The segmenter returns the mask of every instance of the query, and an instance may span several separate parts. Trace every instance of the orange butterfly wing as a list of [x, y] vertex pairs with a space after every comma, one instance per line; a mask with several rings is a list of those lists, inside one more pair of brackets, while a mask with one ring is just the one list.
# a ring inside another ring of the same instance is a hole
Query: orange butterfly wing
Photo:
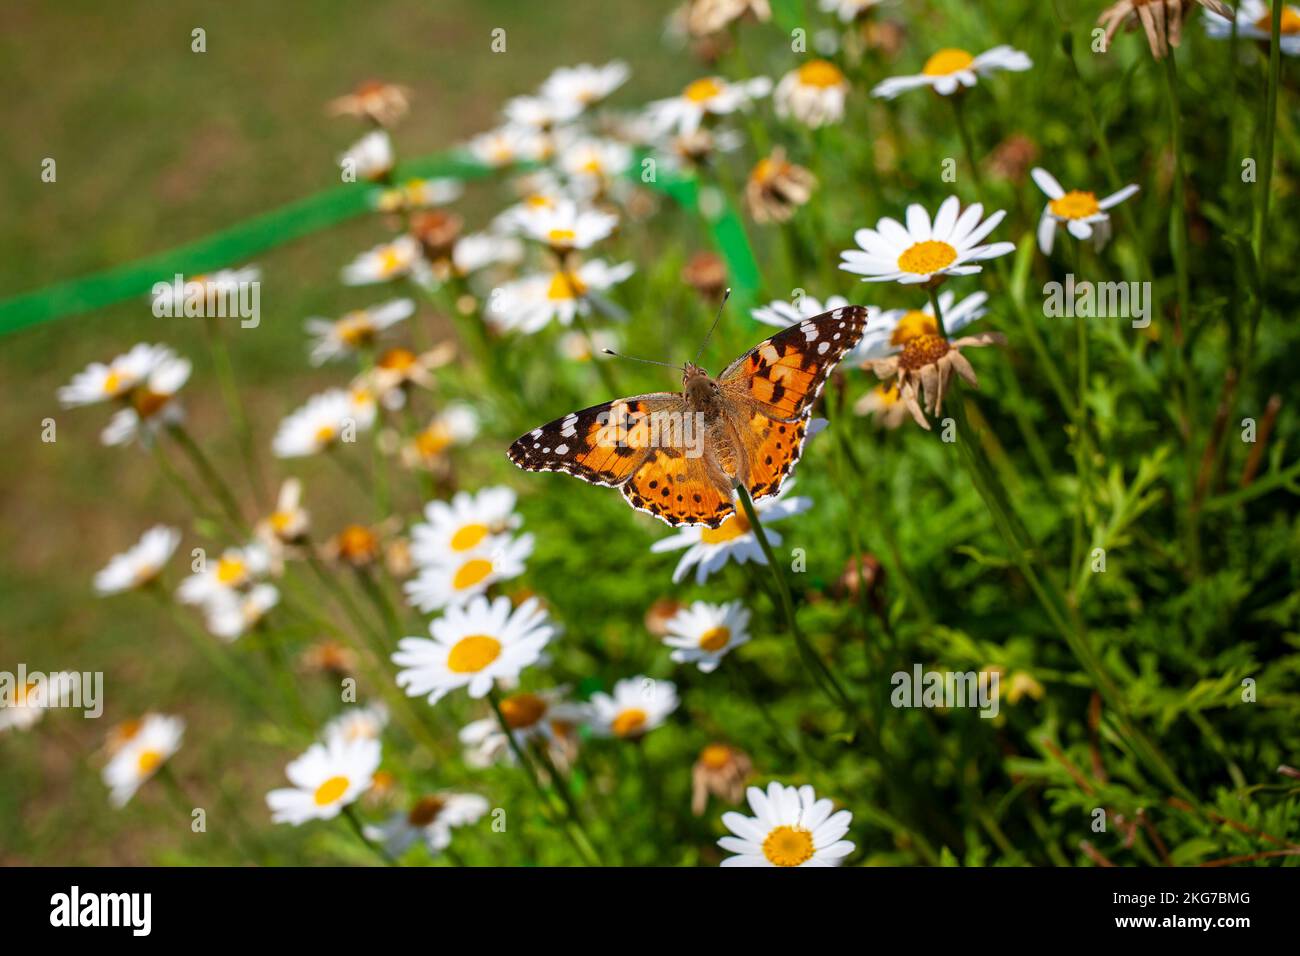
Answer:
[[690, 456], [680, 447], [654, 447], [622, 487], [622, 494], [634, 508], [650, 513], [674, 527], [685, 524], [704, 525], [715, 529], [734, 512], [734, 496], [729, 483], [716, 481], [712, 476], [705, 455]]

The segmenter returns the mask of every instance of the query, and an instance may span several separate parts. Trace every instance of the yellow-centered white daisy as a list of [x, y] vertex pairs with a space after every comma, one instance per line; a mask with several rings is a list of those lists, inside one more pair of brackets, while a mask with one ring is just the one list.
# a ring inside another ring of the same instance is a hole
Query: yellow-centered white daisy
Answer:
[[282, 483], [278, 493], [275, 510], [265, 518], [258, 522], [255, 532], [260, 541], [274, 552], [277, 545], [291, 544], [303, 538], [310, 526], [310, 515], [302, 506], [302, 484], [299, 478], [290, 477]]
[[379, 244], [360, 254], [341, 271], [341, 281], [346, 285], [362, 285], [386, 282], [412, 274], [417, 280], [426, 267], [423, 261], [419, 242], [410, 235], [402, 235], [389, 242]]
[[513, 236], [503, 236], [490, 233], [475, 233], [458, 238], [453, 248], [451, 258], [453, 267], [458, 275], [465, 276], [494, 265], [515, 265], [522, 261], [524, 254], [523, 242]]
[[538, 161], [547, 158], [550, 151], [549, 138], [532, 129], [514, 125], [507, 125], [472, 137], [467, 146], [468, 152], [475, 160], [494, 168], [500, 168], [527, 161]]
[[631, 262], [611, 266], [601, 259], [594, 259], [566, 269], [532, 275], [505, 284], [495, 289], [488, 304], [488, 318], [501, 331], [516, 331], [528, 334], [536, 333], [555, 320], [566, 327], [572, 323], [576, 315], [588, 315], [591, 310], [590, 296], [609, 289], [631, 276], [636, 269]]
[[232, 642], [257, 626], [269, 611], [279, 603], [279, 591], [274, 585], [263, 582], [242, 591], [215, 592], [205, 603], [205, 616], [207, 629], [213, 635], [227, 642]]
[[56, 394], [64, 407], [74, 407], [107, 401], [122, 397], [144, 381], [161, 359], [173, 353], [166, 346], [141, 343], [107, 363], [92, 363], [74, 376], [69, 384], [60, 388]]
[[204, 605], [213, 600], [228, 597], [232, 593], [249, 585], [268, 572], [270, 565], [270, 555], [265, 546], [256, 542], [242, 547], [227, 548], [216, 561], [204, 559], [200, 568], [181, 582], [177, 589], [177, 598], [183, 603], [194, 605]]
[[373, 423], [377, 410], [374, 398], [341, 389], [331, 389], [323, 393], [313, 396], [302, 406], [282, 420], [273, 439], [272, 447], [275, 455], [281, 458], [303, 457], [319, 453], [334, 447], [339, 443], [355, 443], [357, 432], [367, 430]]
[[841, 251], [840, 270], [864, 276], [864, 281], [893, 281], [902, 284], [938, 285], [946, 276], [974, 274], [983, 269], [977, 262], [1008, 254], [1016, 249], [1012, 242], [982, 243], [1006, 215], [1002, 209], [983, 219], [983, 205], [977, 202], [962, 210], [957, 196], [950, 196], [941, 204], [933, 222], [924, 207], [919, 204], [909, 205], [906, 211], [906, 226], [889, 217], [880, 219], [875, 229], [861, 228], [853, 235], [860, 249]]
[[366, 180], [377, 181], [385, 178], [392, 170], [395, 163], [395, 158], [390, 137], [384, 129], [370, 131], [338, 157], [338, 162], [346, 181]]
[[[766, 565], [766, 558], [743, 511], [739, 510], [715, 529], [698, 526], [685, 527], [668, 537], [655, 542], [650, 549], [654, 553], [686, 549], [673, 574], [673, 583], [679, 583], [694, 567], [696, 583], [702, 584], [714, 573], [731, 561], [741, 564], [751, 561]], [[773, 549], [780, 544], [783, 537], [770, 526], [772, 522], [805, 511], [812, 506], [812, 499], [788, 496], [795, 482], [789, 478], [778, 494], [754, 502], [754, 508], [763, 524], [766, 535]]]
[[719, 605], [697, 600], [681, 610], [666, 623], [667, 632], [662, 641], [672, 649], [670, 657], [675, 663], [695, 663], [701, 672], [710, 673], [717, 668], [726, 654], [751, 640], [749, 630], [750, 612], [738, 600]]
[[298, 825], [314, 819], [332, 819], [370, 788], [381, 759], [381, 744], [376, 738], [345, 740], [335, 737], [322, 743], [315, 743], [301, 756], [286, 766], [286, 775], [293, 787], [272, 790], [265, 797], [274, 822]]
[[771, 80], [765, 77], [757, 77], [746, 80], [731, 82], [719, 76], [708, 76], [693, 81], [677, 96], [653, 102], [646, 107], [650, 125], [660, 133], [691, 133], [698, 129], [707, 117], [727, 115], [746, 108], [757, 98], [767, 95], [771, 90]]
[[128, 741], [115, 752], [103, 769], [102, 777], [110, 792], [110, 802], [117, 807], [122, 807], [129, 801], [141, 785], [156, 773], [179, 749], [185, 727], [185, 721], [178, 717], [153, 713], [145, 715], [133, 728], [134, 732]]
[[514, 221], [525, 236], [545, 244], [557, 252], [566, 252], [574, 249], [585, 250], [611, 234], [618, 222], [617, 216], [594, 209], [580, 207], [573, 200], [563, 200], [551, 206], [526, 206], [520, 210]]
[[786, 74], [778, 83], [773, 93], [773, 103], [777, 116], [783, 119], [793, 119], [810, 128], [818, 128], [839, 122], [844, 118], [846, 97], [851, 87], [843, 72], [833, 63], [824, 59], [812, 59]]
[[178, 529], [159, 524], [151, 528], [144, 533], [136, 544], [114, 557], [94, 577], [94, 590], [100, 595], [109, 595], [143, 587], [156, 581], [181, 540], [181, 533]]
[[490, 810], [489, 802], [482, 796], [475, 794], [445, 792], [424, 796], [414, 802], [409, 811], [396, 813], [381, 825], [366, 825], [363, 830], [366, 838], [382, 845], [392, 858], [398, 858], [418, 842], [423, 842], [431, 853], [438, 854], [451, 844], [453, 829], [474, 824]]
[[146, 446], [150, 446], [160, 428], [178, 424], [184, 420], [183, 408], [174, 398], [188, 380], [192, 369], [190, 361], [173, 353], [170, 349], [160, 348], [155, 357], [155, 364], [143, 381], [137, 384], [126, 397], [126, 405], [115, 413], [101, 433], [101, 442], [108, 446], [123, 445], [137, 439]]
[[409, 696], [425, 698], [434, 705], [450, 691], [464, 687], [473, 698], [485, 697], [497, 681], [516, 679], [523, 669], [536, 662], [555, 630], [537, 599], [531, 598], [513, 610], [509, 598], [499, 597], [490, 602], [486, 597], [479, 596], [463, 607], [449, 607], [444, 615], [430, 624], [432, 640], [414, 636], [401, 639], [391, 660], [400, 668], [396, 680]]
[[351, 311], [335, 320], [317, 317], [307, 318], [305, 328], [312, 340], [309, 357], [312, 364], [318, 366], [326, 362], [354, 354], [360, 350], [373, 347], [380, 334], [411, 316], [415, 310], [415, 303], [409, 298], [399, 298], [368, 308]]
[[556, 68], [541, 85], [538, 92], [541, 97], [554, 102], [576, 104], [580, 111], [606, 98], [626, 82], [631, 71], [625, 62], [616, 60], [600, 66], [584, 63], [569, 67]]
[[733, 811], [722, 814], [722, 822], [734, 835], [719, 839], [718, 846], [734, 855], [723, 860], [721, 866], [765, 867], [838, 866], [855, 848], [853, 843], [844, 839], [852, 820], [852, 814], [846, 810], [835, 811], [831, 799], [817, 798], [812, 786], [786, 786], [774, 781], [769, 784], [766, 792], [757, 787], [748, 787], [747, 798], [754, 817]]
[[523, 519], [515, 513], [516, 493], [506, 486], [490, 486], [473, 493], [459, 490], [449, 501], [429, 501], [424, 508], [425, 521], [411, 527], [410, 555], [417, 566], [444, 563], [492, 549], [501, 537], [518, 528]]
[[44, 715], [45, 707], [46, 686], [40, 682], [28, 680], [24, 685], [15, 684], [9, 693], [0, 695], [0, 733], [10, 730], [26, 730], [37, 724]]
[[[500, 701], [501, 714], [516, 742], [523, 747], [534, 741], [552, 741], [558, 736], [569, 739], [574, 728], [590, 719], [590, 706], [568, 700], [568, 687], [559, 687], [537, 692], [522, 691], [511, 694]], [[459, 733], [459, 739], [465, 750], [465, 760], [470, 766], [481, 769], [498, 762], [513, 763], [516, 758], [498, 719], [494, 715], [466, 724]]]
[[479, 419], [472, 407], [463, 403], [450, 403], [434, 416], [429, 422], [402, 445], [400, 451], [403, 462], [407, 467], [431, 469], [445, 465], [447, 452], [454, 447], [467, 444], [475, 438], [479, 431]]
[[1077, 190], [1066, 191], [1051, 173], [1039, 167], [1030, 170], [1034, 182], [1048, 197], [1048, 202], [1044, 208], [1037, 231], [1038, 245], [1045, 255], [1051, 255], [1057, 226], [1064, 224], [1071, 236], [1081, 241], [1092, 240], [1096, 249], [1100, 249], [1109, 239], [1111, 232], [1109, 210], [1140, 190], [1137, 184], [1131, 184], [1100, 200], [1093, 192]]
[[620, 176], [630, 168], [633, 158], [632, 148], [624, 143], [608, 139], [584, 138], [565, 145], [559, 154], [558, 165], [578, 192], [587, 197], [604, 190], [610, 181]]
[[[212, 300], [214, 309], [220, 309], [222, 298], [238, 293], [241, 287], [260, 280], [261, 270], [256, 266], [247, 266], [239, 268], [221, 270], [187, 277], [179, 286], [174, 282], [159, 282], [152, 297], [152, 312], [157, 317], [170, 316], [193, 315], [212, 316], [213, 312], [208, 310], [208, 301]], [[192, 310], [186, 313], [187, 302]]]
[[655, 679], [639, 675], [620, 680], [614, 685], [613, 694], [598, 692], [592, 695], [590, 702], [593, 734], [628, 739], [636, 739], [660, 726], [678, 706], [679, 702], [675, 684], [671, 681]]
[[891, 99], [908, 90], [924, 87], [929, 87], [941, 95], [951, 95], [959, 90], [975, 86], [979, 77], [1001, 70], [1021, 72], [1031, 69], [1034, 64], [1028, 55], [1007, 45], [1000, 45], [975, 56], [961, 48], [943, 48], [930, 56], [919, 74], [887, 78], [876, 85], [872, 91], [873, 96]]
[[504, 104], [503, 113], [508, 125], [536, 130], [545, 133], [576, 118], [582, 111], [583, 105], [574, 101], [548, 98], [543, 96], [525, 95], [511, 98]]
[[455, 179], [445, 177], [428, 179], [412, 178], [379, 193], [375, 200], [376, 208], [382, 212], [396, 212], [429, 208], [448, 204], [459, 198], [464, 192], [462, 183]]
[[388, 708], [381, 702], [375, 702], [368, 705], [350, 707], [342, 714], [330, 720], [321, 731], [321, 739], [326, 742], [337, 738], [342, 743], [348, 743], [355, 740], [378, 740], [388, 723], [389, 717]]

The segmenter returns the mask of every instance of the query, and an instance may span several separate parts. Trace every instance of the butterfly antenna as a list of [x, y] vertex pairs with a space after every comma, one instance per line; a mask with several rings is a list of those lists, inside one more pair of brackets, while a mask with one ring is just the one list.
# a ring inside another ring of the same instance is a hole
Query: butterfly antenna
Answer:
[[602, 348], [601, 351], [606, 354], [619, 358], [634, 361], [657, 365], [681, 371], [680, 367], [673, 365], [670, 363], [642, 358], [623, 355], [607, 348]]
[[723, 314], [726, 303], [731, 294], [731, 289], [727, 288], [722, 297], [716, 317], [705, 338], [701, 345], [694, 362], [697, 364], [705, 349], [714, 331], [717, 327]]

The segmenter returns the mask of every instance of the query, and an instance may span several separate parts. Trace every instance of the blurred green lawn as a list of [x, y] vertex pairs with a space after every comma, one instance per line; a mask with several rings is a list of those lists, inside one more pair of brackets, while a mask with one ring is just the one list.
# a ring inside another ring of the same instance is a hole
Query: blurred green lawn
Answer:
[[[324, 102], [372, 76], [412, 87], [413, 112], [394, 137], [401, 157], [432, 153], [490, 125], [504, 97], [532, 89], [555, 65], [620, 57], [631, 62], [643, 98], [680, 87], [685, 57], [664, 68], [659, 36], [668, 4], [577, 1], [545, 4], [505, 0], [231, 3], [62, 0], [58, 3], [0, 5], [0, 82], [6, 118], [0, 145], [0, 298], [167, 249], [338, 182], [333, 158], [361, 132], [355, 121], [327, 117]], [[139, 341], [165, 341], [195, 359], [198, 379], [208, 379], [199, 329], [182, 321], [161, 328], [144, 298], [5, 336], [0, 348], [0, 668], [103, 670], [107, 676], [105, 719], [48, 721], [41, 733], [0, 735], [0, 864], [136, 864], [161, 860], [176, 838], [162, 800], [141, 800], [116, 813], [86, 759], [110, 725], [147, 707], [183, 701], [192, 729], [189, 746], [211, 748], [194, 765], [223, 766], [257, 819], [263, 791], [281, 781], [284, 752], [268, 749], [255, 761], [211, 672], [179, 633], [156, 638], [159, 617], [144, 599], [98, 602], [90, 589], [94, 571], [156, 521], [185, 525], [188, 516], [139, 449], [106, 449], [97, 442], [102, 416], [61, 412], [55, 390], [89, 361], [106, 359]], [[280, 416], [312, 389], [301, 328], [302, 318], [375, 301], [383, 292], [343, 289], [332, 279], [340, 265], [384, 234], [378, 222], [357, 222], [263, 255], [262, 324], [257, 335], [232, 336], [236, 365], [247, 380], [275, 383], [254, 426], [263, 448]], [[214, 389], [191, 389], [186, 400], [199, 435], [224, 433]], [[500, 26], [508, 32], [505, 54], [489, 53], [490, 32]], [[44, 157], [57, 159], [57, 183], [39, 180]], [[44, 418], [58, 421], [58, 442], [39, 441]], [[190, 52], [190, 32], [206, 29], [207, 53]]]

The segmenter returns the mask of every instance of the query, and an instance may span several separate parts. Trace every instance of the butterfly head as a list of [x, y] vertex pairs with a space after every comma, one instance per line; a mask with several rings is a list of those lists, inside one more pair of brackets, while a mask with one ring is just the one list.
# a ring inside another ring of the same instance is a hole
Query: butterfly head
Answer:
[[689, 405], [693, 408], [703, 410], [715, 404], [718, 399], [719, 391], [718, 383], [703, 369], [692, 363], [688, 363], [683, 370], [683, 384], [684, 394]]

